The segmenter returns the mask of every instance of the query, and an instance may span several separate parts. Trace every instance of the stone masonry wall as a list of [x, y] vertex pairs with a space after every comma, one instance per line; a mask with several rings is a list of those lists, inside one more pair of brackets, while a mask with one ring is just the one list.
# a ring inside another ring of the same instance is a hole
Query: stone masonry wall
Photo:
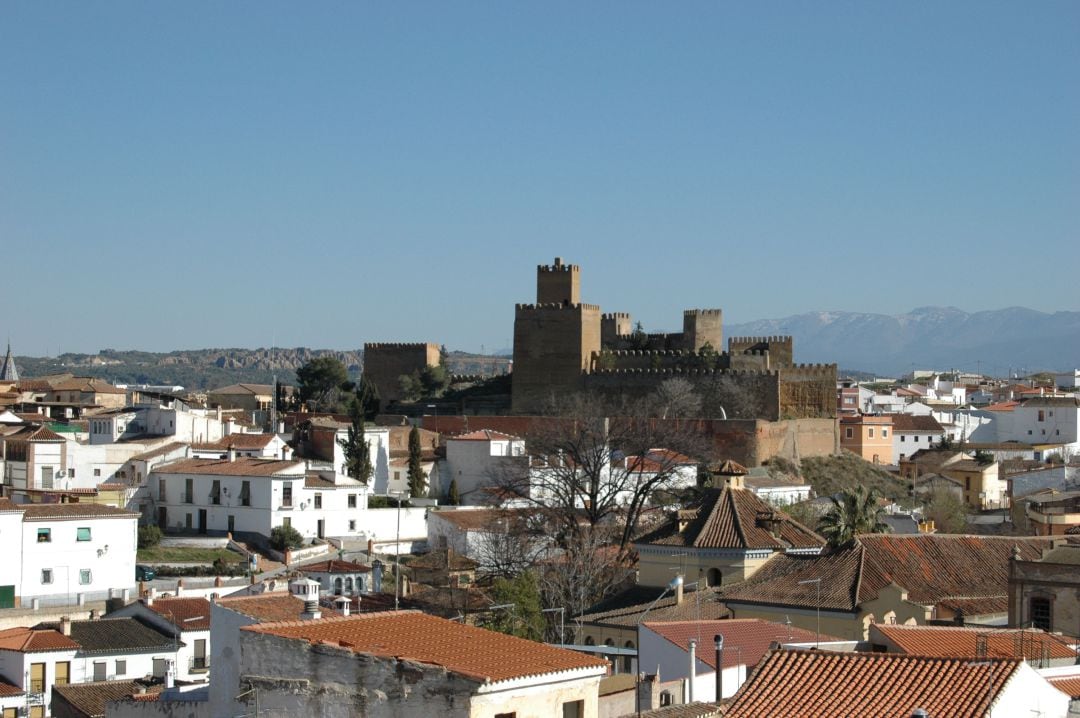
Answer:
[[439, 363], [440, 345], [435, 343], [367, 343], [364, 347], [363, 375], [377, 387], [382, 405], [403, 398], [399, 384], [399, 377], [404, 374], [411, 374], [428, 366], [434, 366]]
[[744, 353], [753, 350], [761, 350], [768, 351], [771, 355], [773, 369], [793, 364], [793, 340], [791, 336], [748, 336], [746, 337], [731, 337], [728, 341], [728, 352], [732, 354]]
[[801, 418], [834, 418], [836, 414], [836, 396], [837, 366], [833, 364], [802, 364], [780, 368], [780, 417], [796, 419]]
[[601, 344], [600, 311], [599, 306], [586, 304], [566, 305], [554, 304], [534, 305], [518, 304], [516, 308], [514, 331], [514, 364], [512, 376], [512, 408], [515, 413], [540, 411], [553, 397], [581, 390], [583, 372], [588, 370], [594, 353], [599, 352]]

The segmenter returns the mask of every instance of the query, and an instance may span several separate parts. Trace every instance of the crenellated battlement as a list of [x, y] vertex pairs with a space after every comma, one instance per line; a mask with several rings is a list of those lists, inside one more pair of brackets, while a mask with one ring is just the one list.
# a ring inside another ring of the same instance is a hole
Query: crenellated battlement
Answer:
[[431, 347], [440, 348], [439, 343], [425, 342], [415, 342], [411, 343], [405, 342], [369, 342], [364, 344], [364, 348], [365, 352], [369, 350], [386, 350], [409, 349], [426, 349]]
[[742, 344], [777, 343], [792, 342], [792, 335], [776, 335], [774, 336], [741, 336], [729, 338], [729, 345], [733, 343]]
[[683, 317], [693, 316], [714, 317], [718, 317], [722, 316], [722, 309], [685, 309], [683, 313]]
[[580, 309], [600, 312], [600, 305], [581, 303], [571, 304], [549, 303], [518, 303], [514, 305], [516, 311], [538, 311], [561, 310], [576, 310]]
[[537, 265], [537, 271], [540, 272], [550, 273], [559, 272], [580, 272], [580, 268], [579, 265]]
[[602, 313], [601, 318], [604, 320], [613, 321], [622, 319], [627, 320], [631, 320], [631, 314], [624, 312], [613, 312], [609, 313]]
[[613, 376], [622, 375], [631, 376], [654, 375], [687, 376], [722, 376], [745, 377], [753, 376], [768, 377], [775, 377], [779, 375], [778, 370], [760, 369], [717, 369], [673, 366], [671, 367], [649, 368], [619, 368], [597, 369], [590, 373], [597, 376]]

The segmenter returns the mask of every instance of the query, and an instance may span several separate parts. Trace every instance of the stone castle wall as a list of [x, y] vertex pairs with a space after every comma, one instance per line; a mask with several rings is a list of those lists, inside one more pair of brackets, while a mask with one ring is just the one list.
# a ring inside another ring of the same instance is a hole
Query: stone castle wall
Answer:
[[684, 311], [683, 322], [683, 349], [697, 351], [707, 345], [717, 352], [723, 349], [722, 310], [718, 309], [689, 309]]
[[604, 394], [617, 394], [632, 397], [643, 397], [656, 391], [663, 382], [675, 378], [683, 379], [691, 383], [702, 398], [704, 411], [710, 416], [720, 416], [720, 407], [729, 419], [763, 419], [773, 421], [780, 418], [780, 398], [779, 375], [774, 371], [748, 371], [668, 368], [664, 369], [600, 369], [583, 377], [584, 388]]
[[379, 392], [380, 400], [383, 406], [392, 401], [403, 399], [399, 384], [399, 377], [404, 374], [411, 374], [428, 366], [436, 366], [440, 361], [440, 345], [435, 343], [365, 343], [364, 348], [364, 364], [363, 371], [365, 378], [374, 383]]
[[777, 368], [793, 364], [793, 340], [791, 336], [759, 336], [731, 337], [728, 341], [728, 352], [732, 354], [744, 353], [755, 350], [768, 351], [772, 358], [773, 367]]
[[589, 370], [592, 356], [601, 350], [600, 308], [596, 305], [580, 304], [518, 304], [515, 309], [514, 340], [514, 366], [512, 376], [512, 405], [515, 413], [541, 411], [555, 396], [581, 391], [583, 373]]
[[836, 417], [836, 396], [837, 366], [833, 364], [799, 364], [780, 368], [780, 418], [799, 418]]
[[580, 266], [563, 264], [561, 258], [557, 257], [553, 265], [537, 265], [537, 293], [536, 298], [537, 304], [559, 304], [574, 305], [580, 303]]

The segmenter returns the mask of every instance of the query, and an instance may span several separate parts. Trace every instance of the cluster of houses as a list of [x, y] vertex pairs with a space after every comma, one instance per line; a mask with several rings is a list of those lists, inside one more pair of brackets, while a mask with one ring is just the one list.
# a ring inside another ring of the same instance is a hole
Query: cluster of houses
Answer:
[[[836, 548], [782, 509], [808, 497], [809, 487], [724, 461], [690, 504], [658, 508], [650, 529], [633, 541], [633, 577], [603, 602], [578, 611], [550, 609], [558, 640], [543, 644], [482, 628], [485, 617], [508, 607], [493, 605], [487, 578], [502, 569], [501, 543], [529, 534], [532, 553], [512, 559], [541, 566], [557, 549], [532, 525], [536, 513], [525, 502], [499, 501], [498, 475], [542, 476], [553, 460], [531, 456], [522, 433], [473, 428], [443, 435], [420, 428], [425, 491], [409, 505], [374, 509], [375, 497], [406, 495], [409, 425], [371, 426], [365, 433], [376, 475], [366, 484], [348, 477], [341, 445], [349, 431], [345, 417], [313, 416], [292, 424], [290, 435], [258, 426], [274, 397], [269, 387], [238, 385], [217, 392], [213, 408], [196, 408], [170, 392], [113, 388], [100, 381], [67, 376], [22, 381], [0, 375], [3, 498], [0, 502], [0, 533], [10, 551], [0, 573], [0, 702], [3, 716], [419, 715], [430, 712], [479, 717], [538, 717], [852, 715], [1008, 716], [1033, 710], [1062, 718], [1080, 706], [1080, 578], [1080, 530], [1065, 522], [1023, 538], [934, 534], [869, 534]], [[137, 527], [155, 524], [172, 536], [237, 538], [259, 547], [276, 527], [292, 526], [304, 537], [305, 549], [278, 556], [289, 572], [198, 588], [136, 581]], [[1003, 476], [970, 452], [919, 452], [950, 434], [931, 413], [868, 411], [858, 391], [856, 408], [838, 421], [841, 445], [848, 429], [873, 429], [863, 440], [888, 440], [889, 458], [918, 483], [934, 476], [957, 483], [973, 505], [988, 505]], [[639, 456], [612, 456], [613, 469], [669, 473], [672, 488], [698, 486], [698, 462], [659, 446]], [[930, 381], [935, 400], [967, 405], [968, 387]], [[1060, 517], [1061, 501], [1035, 502], [1040, 516]], [[1039, 411], [1037, 402], [1069, 397], [1026, 397], [1013, 411]], [[438, 505], [453, 481], [462, 506]]]

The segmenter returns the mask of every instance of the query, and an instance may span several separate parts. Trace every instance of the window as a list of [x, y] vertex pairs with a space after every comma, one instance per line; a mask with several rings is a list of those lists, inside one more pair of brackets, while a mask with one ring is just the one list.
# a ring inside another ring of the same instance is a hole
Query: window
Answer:
[[1032, 626], [1048, 632], [1051, 631], [1051, 599], [1042, 597], [1032, 597], [1030, 603], [1030, 613]]
[[90, 569], [81, 569], [79, 573], [79, 583], [82, 585], [88, 585], [92, 583], [92, 573]]
[[887, 438], [888, 436], [888, 429], [883, 428], [882, 431], [882, 438]]
[[871, 439], [875, 437], [875, 433], [873, 428], [871, 427], [869, 428], [868, 429], [868, 438], [872, 438]]
[[349, 494], [347, 503], [348, 507], [353, 509], [357, 508], [357, 494]]
[[68, 471], [68, 477], [70, 478], [74, 478], [75, 476], [75, 469], [73, 468], [69, 468]]
[[51, 584], [53, 581], [53, 572], [51, 568], [47, 569], [41, 569], [41, 584]]
[[240, 498], [241, 506], [250, 506], [250, 481], [244, 480], [241, 487]]
[[46, 528], [42, 528], [37, 530], [37, 543], [51, 542], [51, 529]]
[[576, 701], [569, 701], [562, 704], [562, 712], [563, 718], [584, 718], [584, 700], [578, 700]]
[[354, 520], [349, 520], [348, 523], [348, 529], [351, 533], [352, 532], [356, 530], [356, 521]]
[[115, 660], [115, 673], [116, 677], [120, 677], [126, 675], [126, 660]]
[[166, 481], [163, 479], [159, 479], [158, 494], [158, 500], [165, 503], [167, 494], [166, 491]]
[[101, 476], [101, 472], [100, 468], [97, 468], [93, 469], [93, 476], [95, 477], [99, 477]]
[[1044, 410], [1038, 410], [1038, 414], [1037, 421], [1041, 422], [1045, 421], [1045, 415]]
[[210, 495], [211, 503], [215, 505], [220, 504], [221, 490], [221, 485], [220, 480], [213, 480]]
[[314, 495], [314, 509], [322, 509], [322, 496], [319, 492]]
[[291, 525], [291, 517], [285, 516], [287, 517], [283, 517], [283, 521], [282, 525], [285, 527], [290, 527]]
[[190, 531], [193, 527], [192, 514], [187, 512], [185, 520], [185, 528]]
[[156, 678], [164, 678], [166, 673], [166, 658], [152, 658], [152, 675]]
[[920, 442], [919, 441], [919, 436], [917, 435], [913, 437], [913, 441], [916, 443]]
[[848, 426], [845, 430], [845, 438], [850, 439], [854, 438], [853, 437], [853, 428]]
[[[905, 435], [901, 435], [900, 438], [900, 442], [903, 443], [906, 441], [906, 437]], [[916, 442], [917, 440], [917, 435], [915, 438]]]
[[77, 530], [77, 541], [81, 542], [84, 541], [91, 541], [91, 527], [78, 527]]
[[106, 661], [93, 662], [93, 680], [96, 682], [108, 680], [107, 679]]
[[185, 484], [184, 503], [193, 503], [193, 479], [189, 478], [185, 480]]
[[292, 482], [284, 482], [282, 488], [282, 507], [292, 507]]
[[1032, 430], [1028, 430], [1027, 433], [1028, 435], [1032, 435]]
[[55, 667], [54, 684], [61, 685], [67, 685], [70, 681], [70, 662], [65, 661], [63, 662], [56, 662]]

